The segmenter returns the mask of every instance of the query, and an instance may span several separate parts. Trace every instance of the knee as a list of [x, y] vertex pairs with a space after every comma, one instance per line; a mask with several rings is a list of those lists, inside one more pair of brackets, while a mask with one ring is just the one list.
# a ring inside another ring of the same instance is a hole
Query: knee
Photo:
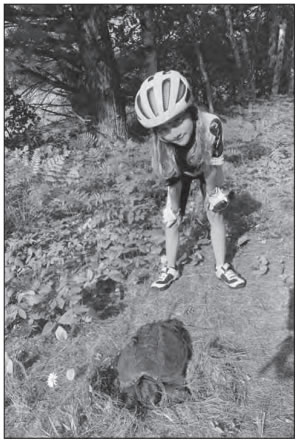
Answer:
[[176, 212], [173, 211], [169, 204], [167, 204], [163, 211], [163, 223], [165, 224], [166, 228], [175, 229], [173, 228], [178, 229], [179, 224], [180, 226], [181, 219], [180, 210], [179, 210]]

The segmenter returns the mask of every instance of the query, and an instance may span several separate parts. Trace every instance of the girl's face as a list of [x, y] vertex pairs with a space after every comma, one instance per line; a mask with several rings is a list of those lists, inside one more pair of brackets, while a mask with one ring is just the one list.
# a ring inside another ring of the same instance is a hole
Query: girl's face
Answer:
[[169, 122], [165, 124], [158, 127], [157, 132], [161, 141], [168, 143], [173, 143], [180, 146], [184, 146], [188, 144], [192, 135], [194, 127], [194, 123], [190, 114], [188, 111], [187, 111], [179, 115]]

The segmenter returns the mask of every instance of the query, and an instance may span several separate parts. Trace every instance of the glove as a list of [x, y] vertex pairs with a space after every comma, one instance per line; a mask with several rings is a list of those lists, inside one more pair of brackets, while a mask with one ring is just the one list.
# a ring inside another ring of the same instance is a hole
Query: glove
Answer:
[[212, 194], [208, 195], [207, 196], [208, 200], [208, 204], [207, 206], [208, 210], [210, 210], [214, 212], [220, 212], [224, 210], [228, 206], [229, 202], [229, 201], [228, 197], [224, 194], [220, 188], [216, 187], [214, 192]]
[[222, 154], [221, 156], [217, 157], [212, 157], [210, 161], [210, 164], [213, 166], [222, 166], [224, 163], [224, 155]]

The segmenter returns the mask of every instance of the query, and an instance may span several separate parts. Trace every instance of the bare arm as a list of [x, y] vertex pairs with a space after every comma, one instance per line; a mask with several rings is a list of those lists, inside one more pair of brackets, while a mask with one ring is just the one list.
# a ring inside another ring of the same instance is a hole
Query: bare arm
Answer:
[[215, 189], [216, 187], [220, 187], [222, 186], [224, 181], [223, 170], [222, 166], [207, 166], [206, 165], [204, 175], [205, 173], [206, 189], [207, 194], [211, 194]]

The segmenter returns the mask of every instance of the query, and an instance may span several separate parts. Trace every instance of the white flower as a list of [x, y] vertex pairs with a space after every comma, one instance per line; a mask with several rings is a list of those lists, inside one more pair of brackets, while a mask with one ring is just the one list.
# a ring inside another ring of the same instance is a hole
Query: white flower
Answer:
[[57, 373], [50, 373], [47, 380], [47, 383], [50, 388], [54, 388], [57, 384], [57, 377], [59, 377], [55, 374]]

